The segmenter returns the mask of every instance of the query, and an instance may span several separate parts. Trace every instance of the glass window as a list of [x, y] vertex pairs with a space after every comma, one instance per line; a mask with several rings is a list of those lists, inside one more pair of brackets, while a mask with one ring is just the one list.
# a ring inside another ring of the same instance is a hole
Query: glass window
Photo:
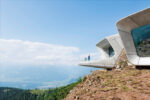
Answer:
[[109, 56], [110, 57], [114, 56], [115, 53], [114, 52], [113, 48], [111, 46], [108, 48]]
[[131, 31], [133, 39], [137, 53], [140, 57], [149, 57], [150, 55], [150, 24], [146, 25], [136, 28]]

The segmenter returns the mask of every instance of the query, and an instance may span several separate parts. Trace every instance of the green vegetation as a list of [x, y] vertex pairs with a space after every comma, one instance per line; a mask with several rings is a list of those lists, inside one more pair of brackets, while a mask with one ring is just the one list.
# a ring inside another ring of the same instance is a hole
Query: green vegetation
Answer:
[[26, 90], [14, 88], [2, 87], [0, 87], [0, 100], [61, 100], [67, 96], [67, 95], [70, 91], [71, 90], [79, 83], [82, 81], [81, 77], [77, 82], [70, 84], [69, 85], [56, 88], [52, 89], [47, 89], [43, 90], [39, 89], [30, 90]]
[[25, 90], [14, 88], [0, 87], [0, 100], [36, 100], [36, 95], [32, 94], [31, 94], [29, 90]]

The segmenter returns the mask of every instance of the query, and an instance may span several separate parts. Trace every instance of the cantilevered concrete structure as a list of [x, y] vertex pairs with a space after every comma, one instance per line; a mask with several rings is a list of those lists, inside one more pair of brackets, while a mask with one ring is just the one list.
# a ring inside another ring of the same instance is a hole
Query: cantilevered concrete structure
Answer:
[[150, 8], [149, 8], [145, 10], [144, 10], [129, 16], [117, 22], [117, 26], [119, 33], [120, 36], [123, 44], [129, 61], [133, 64], [137, 66], [150, 66]]
[[113, 68], [116, 62], [118, 57], [121, 53], [123, 49], [123, 46], [119, 35], [118, 34], [111, 36], [107, 37], [101, 41], [96, 45], [99, 50], [101, 54], [101, 59], [100, 59], [93, 61], [85, 61], [80, 63], [79, 65], [84, 66], [95, 67], [100, 68], [104, 68], [109, 69]]

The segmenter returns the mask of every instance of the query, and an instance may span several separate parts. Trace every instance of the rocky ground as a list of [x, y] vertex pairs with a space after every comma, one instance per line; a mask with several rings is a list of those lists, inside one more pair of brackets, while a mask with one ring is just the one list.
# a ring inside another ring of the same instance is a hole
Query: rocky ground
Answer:
[[133, 66], [129, 64], [128, 63], [125, 56], [123, 56], [124, 54], [118, 59], [117, 66], [116, 64], [117, 69], [114, 69], [110, 71], [103, 70], [99, 70], [91, 72], [91, 74], [87, 76], [84, 76], [83, 81], [79, 84], [72, 90], [71, 90], [69, 94], [64, 100], [150, 100], [150, 69], [137, 69]]

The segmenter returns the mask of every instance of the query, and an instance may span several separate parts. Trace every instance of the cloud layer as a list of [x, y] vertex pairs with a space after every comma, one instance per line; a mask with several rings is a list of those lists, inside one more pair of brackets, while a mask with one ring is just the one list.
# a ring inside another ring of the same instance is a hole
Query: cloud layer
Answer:
[[0, 39], [0, 64], [9, 65], [15, 64], [16, 65], [51, 65], [76, 65], [79, 59], [78, 60], [79, 56], [78, 54], [79, 52], [79, 48], [75, 47], [70, 47], [57, 45], [42, 43], [38, 42], [34, 42], [18, 40], [10, 40]]

